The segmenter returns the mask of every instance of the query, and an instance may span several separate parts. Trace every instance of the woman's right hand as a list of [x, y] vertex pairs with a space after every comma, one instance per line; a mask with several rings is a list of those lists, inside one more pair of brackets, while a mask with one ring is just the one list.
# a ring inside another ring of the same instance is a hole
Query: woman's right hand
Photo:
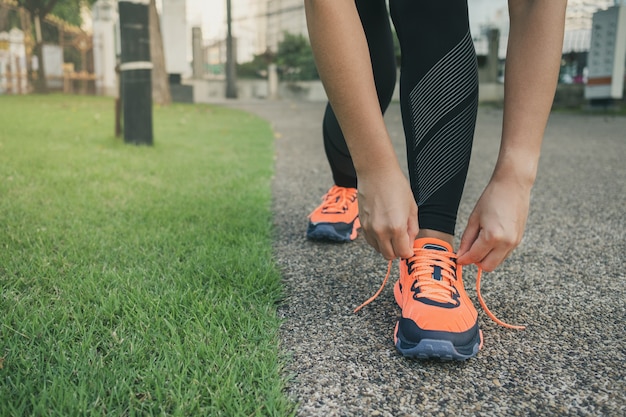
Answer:
[[408, 181], [401, 170], [398, 168], [384, 174], [377, 172], [362, 176], [358, 176], [358, 198], [360, 222], [367, 242], [388, 260], [399, 258], [408, 258], [413, 256], [413, 243], [418, 232], [417, 205]]

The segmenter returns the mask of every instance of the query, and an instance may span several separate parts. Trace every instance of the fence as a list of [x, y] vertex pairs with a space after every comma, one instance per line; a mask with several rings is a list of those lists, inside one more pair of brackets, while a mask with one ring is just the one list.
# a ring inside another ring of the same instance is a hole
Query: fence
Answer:
[[26, 61], [26, 54], [25, 37], [23, 31], [14, 28], [7, 32], [0, 32], [0, 94], [24, 94], [28, 92], [28, 81]]
[[[50, 14], [41, 22], [43, 42], [42, 53], [47, 89], [70, 93], [93, 94], [95, 90], [96, 77], [94, 73], [92, 35]], [[33, 82], [37, 76], [38, 60], [34, 53], [35, 47], [35, 39], [30, 12], [18, 6], [16, 0], [0, 0], [0, 94], [25, 94], [33, 91]]]

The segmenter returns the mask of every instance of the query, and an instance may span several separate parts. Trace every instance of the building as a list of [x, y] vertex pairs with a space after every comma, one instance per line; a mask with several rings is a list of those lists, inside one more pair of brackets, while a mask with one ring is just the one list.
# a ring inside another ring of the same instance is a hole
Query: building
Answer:
[[232, 27], [233, 35], [237, 40], [237, 54], [238, 62], [245, 62], [251, 60], [253, 56], [269, 51], [276, 52], [277, 48], [285, 33], [307, 35], [306, 19], [302, 0], [238, 0], [232, 2]]
[[[308, 36], [303, 0], [232, 0], [232, 14], [233, 34], [237, 44], [237, 61], [241, 63], [251, 61], [253, 56], [267, 52], [276, 52], [285, 32]], [[591, 21], [593, 13], [600, 9], [604, 9], [625, 0], [569, 0], [566, 18], [566, 30], [563, 51], [572, 63], [567, 71], [574, 77], [574, 73], [579, 74], [586, 63], [586, 54], [589, 49], [591, 34]], [[469, 0], [470, 24], [477, 54], [486, 57], [488, 49], [488, 33], [497, 28], [500, 34], [498, 56], [503, 61], [505, 57], [508, 39], [509, 23], [507, 0]], [[208, 43], [209, 68], [215, 68], [224, 62], [225, 53], [222, 46], [223, 36], [218, 39], [210, 39]]]
[[264, 49], [276, 52], [285, 32], [296, 35], [308, 36], [303, 0], [265, 0], [266, 6], [266, 12], [264, 17], [265, 29], [265, 42]]
[[208, 77], [215, 77], [224, 74], [224, 66], [227, 58], [226, 51], [226, 40], [221, 40], [210, 44], [205, 48], [204, 56], [207, 58], [208, 72]]
[[191, 74], [190, 57], [188, 52], [191, 47], [191, 32], [187, 23], [186, 0], [162, 0], [162, 10], [160, 15], [163, 44], [165, 59], [166, 70], [170, 77], [170, 81], [176, 81]]

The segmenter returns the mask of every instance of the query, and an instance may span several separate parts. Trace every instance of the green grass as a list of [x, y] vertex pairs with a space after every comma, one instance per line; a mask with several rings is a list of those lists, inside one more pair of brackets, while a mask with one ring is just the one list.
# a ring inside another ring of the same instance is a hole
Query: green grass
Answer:
[[148, 416], [152, 415], [217, 416], [291, 415], [295, 406], [284, 396], [283, 358], [279, 352], [276, 306], [281, 296], [280, 275], [271, 257], [270, 183], [273, 166], [273, 135], [267, 123], [242, 112], [207, 106], [175, 105], [154, 110], [155, 147], [133, 146], [113, 137], [113, 100], [101, 98], [57, 96], [0, 97], [0, 416], [71, 416], [80, 415]]

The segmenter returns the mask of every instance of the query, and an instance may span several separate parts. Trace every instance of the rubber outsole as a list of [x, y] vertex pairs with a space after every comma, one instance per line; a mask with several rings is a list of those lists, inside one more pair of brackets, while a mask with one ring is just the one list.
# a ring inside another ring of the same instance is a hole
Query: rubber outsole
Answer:
[[467, 354], [459, 353], [453, 343], [447, 340], [422, 339], [419, 343], [408, 348], [401, 346], [408, 344], [405, 342], [403, 343], [398, 337], [398, 324], [394, 332], [394, 340], [396, 348], [403, 356], [416, 359], [436, 359], [444, 361], [464, 361], [476, 356], [481, 348], [483, 339], [482, 331], [479, 331], [478, 341], [473, 345], [471, 353]]
[[310, 222], [307, 231], [307, 238], [313, 240], [324, 240], [336, 242], [350, 242], [354, 239], [350, 238], [353, 234], [353, 225], [346, 225], [345, 230], [339, 229], [335, 226], [329, 223], [321, 223], [314, 225]]

